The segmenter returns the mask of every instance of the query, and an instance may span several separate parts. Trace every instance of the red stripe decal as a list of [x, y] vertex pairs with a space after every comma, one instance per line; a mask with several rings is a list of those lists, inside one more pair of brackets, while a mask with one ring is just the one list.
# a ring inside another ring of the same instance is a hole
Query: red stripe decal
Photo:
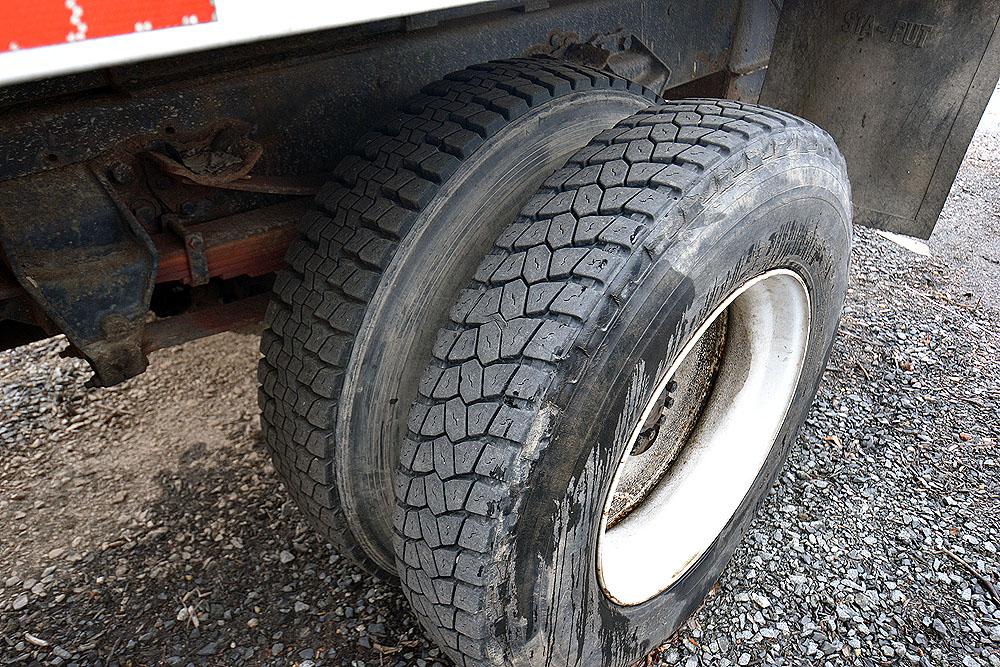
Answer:
[[76, 41], [215, 21], [215, 10], [213, 0], [0, 0], [0, 52], [58, 44]]

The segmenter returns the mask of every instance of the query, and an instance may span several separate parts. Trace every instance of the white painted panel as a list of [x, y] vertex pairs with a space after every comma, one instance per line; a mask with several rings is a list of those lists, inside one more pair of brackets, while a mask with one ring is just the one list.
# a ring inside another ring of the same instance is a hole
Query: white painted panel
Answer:
[[339, 0], [215, 0], [217, 21], [212, 22], [0, 53], [0, 86], [12, 83], [176, 54], [378, 20], [464, 5], [480, 4], [464, 0], [367, 0], [363, 2]]

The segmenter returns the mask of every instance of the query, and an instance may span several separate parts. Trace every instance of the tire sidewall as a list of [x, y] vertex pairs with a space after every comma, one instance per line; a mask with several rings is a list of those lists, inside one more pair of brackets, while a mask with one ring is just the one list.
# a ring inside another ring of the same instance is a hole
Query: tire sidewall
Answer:
[[345, 379], [337, 422], [337, 483], [352, 531], [367, 553], [389, 571], [393, 566], [391, 509], [394, 505], [393, 481], [398, 462], [398, 448], [406, 433], [406, 416], [416, 395], [420, 378], [412, 370], [426, 367], [438, 329], [443, 325], [460, 289], [467, 284], [492, 243], [546, 178], [602, 130], [652, 103], [649, 97], [627, 89], [606, 87], [570, 92], [532, 109], [499, 131], [458, 167], [414, 221], [377, 286], [356, 337]]
[[[533, 430], [549, 442], [527, 450], [544, 453], [524, 466], [525, 473], [497, 553], [512, 553], [507, 564], [498, 562], [489, 591], [506, 617], [501, 624], [512, 664], [626, 664], [642, 657], [669, 636], [702, 601], [732, 555], [761, 501], [774, 481], [808, 411], [828, 359], [846, 290], [851, 230], [850, 194], [842, 164], [830, 141], [812, 141], [800, 129], [769, 136], [763, 145], [749, 146], [745, 153], [760, 155], [760, 165], [747, 165], [743, 154], [722, 161], [664, 217], [656, 221], [641, 249], [634, 253], [608, 292], [614, 295], [577, 340], [576, 351], [560, 365], [561, 391], [549, 396]], [[600, 520], [626, 440], [662, 373], [718, 305], [746, 281], [778, 267], [794, 270], [804, 281], [810, 294], [811, 323], [808, 346], [796, 393], [773, 447], [746, 497], [712, 547], [680, 580], [644, 604], [626, 607], [613, 603], [600, 587], [595, 566]], [[628, 395], [637, 372], [646, 374], [645, 393], [638, 401]]]

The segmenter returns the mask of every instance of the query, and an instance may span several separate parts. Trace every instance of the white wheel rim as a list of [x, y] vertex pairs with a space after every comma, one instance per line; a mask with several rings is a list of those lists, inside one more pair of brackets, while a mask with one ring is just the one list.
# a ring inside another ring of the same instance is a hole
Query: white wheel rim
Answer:
[[[605, 594], [619, 605], [635, 605], [648, 601], [674, 584], [706, 553], [734, 515], [755, 482], [776, 441], [797, 388], [808, 344], [810, 324], [810, 301], [806, 285], [795, 272], [779, 268], [752, 279], [733, 292], [698, 329], [661, 380], [631, 434], [602, 514], [597, 552], [597, 574]], [[702, 404], [695, 426], [661, 478], [625, 516], [611, 516], [611, 505], [619, 485], [628, 474], [633, 448], [653, 410], [658, 409], [666, 387], [684, 365], [693, 363], [691, 352], [722, 313], [726, 313], [725, 342], [711, 390]]]

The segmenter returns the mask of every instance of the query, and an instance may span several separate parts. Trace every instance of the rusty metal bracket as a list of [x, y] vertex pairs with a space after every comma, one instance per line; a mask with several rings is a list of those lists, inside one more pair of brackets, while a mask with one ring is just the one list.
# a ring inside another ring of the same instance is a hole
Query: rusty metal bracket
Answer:
[[[267, 201], [254, 202], [220, 194], [214, 183], [240, 177], [253, 168], [262, 151], [260, 146], [244, 138], [249, 129], [246, 124], [232, 119], [224, 119], [212, 123], [195, 132], [180, 134], [171, 128], [169, 132], [147, 133], [130, 138], [88, 164], [105, 187], [108, 194], [124, 214], [134, 216], [149, 233], [156, 233], [164, 227], [161, 217], [170, 214], [181, 215], [194, 221], [209, 219]], [[190, 171], [196, 179], [203, 177], [208, 186], [183, 177], [189, 171], [180, 160], [185, 160], [203, 172], [201, 176]]]
[[263, 155], [263, 146], [249, 139], [250, 125], [236, 120], [227, 120], [188, 134], [177, 135], [149, 149], [146, 153], [166, 174], [183, 178], [193, 183], [213, 187], [223, 187], [227, 184], [247, 176]]
[[196, 132], [174, 136], [151, 147], [141, 154], [149, 159], [165, 174], [184, 184], [197, 185], [214, 188], [283, 195], [314, 195], [330, 176], [323, 174], [312, 174], [301, 176], [282, 176], [250, 174], [263, 155], [263, 147], [248, 137], [252, 127], [239, 120], [228, 119], [211, 125]]
[[190, 230], [181, 218], [175, 215], [163, 215], [162, 220], [164, 227], [178, 236], [183, 242], [187, 256], [191, 285], [196, 286], [207, 284], [210, 277], [204, 239], [200, 232]]

